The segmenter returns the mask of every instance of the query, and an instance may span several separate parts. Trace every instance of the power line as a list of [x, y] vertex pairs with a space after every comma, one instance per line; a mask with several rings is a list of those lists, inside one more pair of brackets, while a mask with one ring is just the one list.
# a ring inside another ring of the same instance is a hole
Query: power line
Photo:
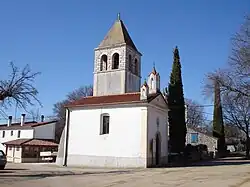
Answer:
[[[2, 116], [6, 119], [8, 119], [8, 115], [1, 109], [0, 108], [0, 112]], [[7, 117], [4, 117], [5, 116]]]

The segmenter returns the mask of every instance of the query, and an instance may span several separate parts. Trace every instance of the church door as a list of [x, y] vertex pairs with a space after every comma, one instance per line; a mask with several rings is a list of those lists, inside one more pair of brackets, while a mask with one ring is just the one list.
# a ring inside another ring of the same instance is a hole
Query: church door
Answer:
[[156, 146], [155, 159], [156, 163], [155, 163], [157, 167], [160, 163], [161, 151], [160, 149], [161, 147], [161, 143], [159, 133], [157, 133], [156, 136]]

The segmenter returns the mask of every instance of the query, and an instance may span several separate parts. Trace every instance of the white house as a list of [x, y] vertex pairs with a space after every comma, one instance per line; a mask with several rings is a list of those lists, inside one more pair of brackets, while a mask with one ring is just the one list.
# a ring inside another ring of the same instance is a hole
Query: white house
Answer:
[[160, 77], [154, 67], [147, 80], [141, 86], [141, 54], [137, 49], [127, 31], [122, 20], [117, 19], [105, 38], [95, 50], [93, 86], [93, 96], [80, 99], [66, 106], [66, 125], [60, 142], [57, 159], [57, 163], [63, 165], [73, 165], [105, 167], [148, 167], [156, 165], [163, 165], [167, 163], [168, 147], [168, 109], [166, 101], [160, 90]]
[[[0, 149], [6, 153], [8, 161], [21, 162], [21, 158], [25, 157], [25, 151], [30, 153], [37, 150], [37, 152], [45, 149], [52, 148], [54, 149], [58, 145], [54, 143], [55, 135], [55, 127], [56, 121], [43, 121], [44, 117], [42, 115], [42, 122], [37, 122], [33, 121], [27, 122], [25, 120], [25, 114], [22, 114], [20, 123], [12, 123], [12, 116], [10, 116], [7, 124], [0, 125]], [[32, 161], [31, 157], [35, 156], [26, 155]], [[22, 150], [22, 147], [26, 146], [25, 150]], [[30, 146], [33, 149], [29, 149]], [[34, 147], [37, 147], [34, 151]]]

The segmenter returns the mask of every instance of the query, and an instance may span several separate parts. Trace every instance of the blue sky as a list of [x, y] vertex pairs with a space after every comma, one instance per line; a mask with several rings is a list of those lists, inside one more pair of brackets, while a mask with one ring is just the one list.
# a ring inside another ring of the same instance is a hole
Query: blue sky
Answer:
[[[1, 64], [0, 75], [1, 79], [7, 78], [9, 72], [8, 65], [9, 61], [13, 61], [17, 66], [22, 67], [28, 63], [34, 71], [41, 71], [42, 73], [37, 79], [35, 83], [39, 92], [39, 98], [44, 105], [39, 111], [45, 115], [53, 115], [52, 110], [53, 104], [64, 99], [67, 93], [83, 85], [92, 84], [93, 62], [94, 55], [93, 50], [102, 40], [115, 20], [119, 12], [136, 46], [143, 55], [142, 60], [142, 77], [145, 78], [152, 68], [154, 61], [161, 76], [161, 87], [165, 87], [168, 83], [172, 65], [173, 48], [178, 45], [180, 52], [183, 76], [184, 91], [185, 97], [195, 100], [203, 104], [208, 104], [211, 100], [204, 100], [202, 93], [204, 74], [217, 68], [224, 66], [230, 53], [230, 38], [238, 29], [243, 20], [244, 15], [250, 12], [250, 0], [244, 0], [193, 0], [189, 1], [183, 0], [157, 0], [153, 1], [131, 0], [122, 1], [114, 0], [99, 1], [61, 0], [22, 0], [0, 1], [0, 60]], [[14, 110], [11, 108], [5, 111], [7, 115], [14, 115]], [[206, 112], [212, 113], [212, 109], [207, 107]], [[23, 112], [19, 109], [18, 113]]]

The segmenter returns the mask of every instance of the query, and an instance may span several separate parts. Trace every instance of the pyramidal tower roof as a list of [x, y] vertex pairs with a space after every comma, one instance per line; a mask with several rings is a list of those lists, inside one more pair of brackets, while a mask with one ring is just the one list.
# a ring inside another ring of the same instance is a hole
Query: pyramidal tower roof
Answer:
[[120, 18], [120, 14], [118, 14], [118, 18], [117, 19], [107, 34], [103, 40], [99, 45], [98, 48], [109, 47], [115, 46], [121, 44], [125, 44], [131, 47], [135, 50], [138, 51], [129, 34], [123, 22]]

